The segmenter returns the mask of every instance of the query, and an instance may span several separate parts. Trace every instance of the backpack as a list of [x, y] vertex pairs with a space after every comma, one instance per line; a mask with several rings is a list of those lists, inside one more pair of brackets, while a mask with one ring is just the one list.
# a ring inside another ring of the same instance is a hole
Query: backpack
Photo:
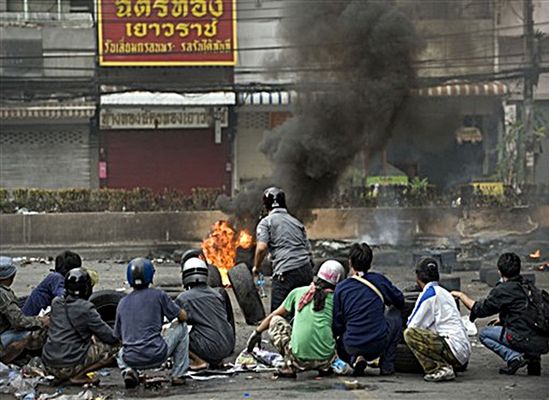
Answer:
[[528, 301], [527, 307], [525, 311], [525, 317], [528, 323], [535, 332], [544, 337], [549, 337], [549, 294], [547, 291], [538, 289], [536, 286], [529, 282], [523, 282], [521, 286], [527, 295]]

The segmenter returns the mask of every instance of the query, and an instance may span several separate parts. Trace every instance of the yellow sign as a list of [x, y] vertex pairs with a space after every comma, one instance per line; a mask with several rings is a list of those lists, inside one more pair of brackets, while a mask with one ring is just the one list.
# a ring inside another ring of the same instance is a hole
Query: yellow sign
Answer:
[[502, 182], [474, 182], [472, 184], [475, 190], [475, 193], [481, 194], [487, 196], [491, 196], [500, 197], [504, 195], [504, 186]]

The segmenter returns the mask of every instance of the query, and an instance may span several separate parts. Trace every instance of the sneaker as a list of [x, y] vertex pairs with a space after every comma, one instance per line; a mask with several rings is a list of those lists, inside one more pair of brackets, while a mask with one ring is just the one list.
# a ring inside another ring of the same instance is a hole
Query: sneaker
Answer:
[[508, 362], [506, 367], [503, 367], [499, 369], [499, 373], [505, 375], [514, 375], [518, 370], [519, 369], [527, 365], [528, 361], [522, 357], [519, 357]]
[[535, 358], [530, 358], [528, 361], [527, 368], [527, 372], [529, 376], [541, 376], [541, 358], [539, 357], [533, 357]]
[[358, 356], [355, 361], [354, 365], [353, 366], [353, 376], [363, 376], [365, 370], [367, 366], [367, 362], [363, 356]]
[[131, 368], [128, 368], [122, 371], [122, 375], [126, 389], [131, 389], [136, 388], [139, 384], [139, 376], [137, 372]]
[[424, 377], [424, 380], [430, 382], [437, 382], [454, 380], [455, 378], [455, 374], [452, 368], [450, 367], [442, 367], [442, 368], [430, 374], [426, 374]]

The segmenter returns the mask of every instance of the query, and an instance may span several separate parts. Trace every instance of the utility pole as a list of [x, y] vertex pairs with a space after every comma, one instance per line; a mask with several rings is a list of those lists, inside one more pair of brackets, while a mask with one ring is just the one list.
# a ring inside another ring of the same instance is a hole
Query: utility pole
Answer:
[[534, 127], [534, 88], [537, 84], [539, 75], [535, 46], [534, 26], [533, 13], [534, 8], [531, 0], [523, 0], [523, 41], [525, 60], [523, 90], [523, 108], [522, 115], [523, 129], [519, 131], [518, 144], [518, 166], [517, 173], [518, 183], [532, 183], [533, 179], [534, 160], [533, 155], [526, 147], [527, 141], [531, 140]]

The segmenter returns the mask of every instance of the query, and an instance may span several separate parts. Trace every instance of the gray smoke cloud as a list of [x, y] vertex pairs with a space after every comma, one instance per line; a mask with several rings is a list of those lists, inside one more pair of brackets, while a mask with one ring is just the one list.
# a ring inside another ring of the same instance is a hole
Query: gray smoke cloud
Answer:
[[277, 185], [286, 191], [289, 209], [303, 219], [312, 207], [320, 205], [330, 197], [340, 177], [359, 152], [364, 151], [368, 158], [382, 149], [389, 137], [398, 112], [415, 80], [415, 73], [412, 63], [419, 41], [412, 23], [389, 2], [361, 0], [337, 1], [287, 1], [287, 15], [292, 17], [282, 19], [280, 34], [290, 46], [275, 63], [275, 67], [297, 69], [297, 88], [300, 94], [294, 117], [267, 135], [259, 148], [273, 164], [273, 174], [269, 179], [253, 182], [233, 199], [223, 197], [218, 200], [219, 207], [245, 225], [257, 220], [261, 205], [261, 195], [266, 186]]

